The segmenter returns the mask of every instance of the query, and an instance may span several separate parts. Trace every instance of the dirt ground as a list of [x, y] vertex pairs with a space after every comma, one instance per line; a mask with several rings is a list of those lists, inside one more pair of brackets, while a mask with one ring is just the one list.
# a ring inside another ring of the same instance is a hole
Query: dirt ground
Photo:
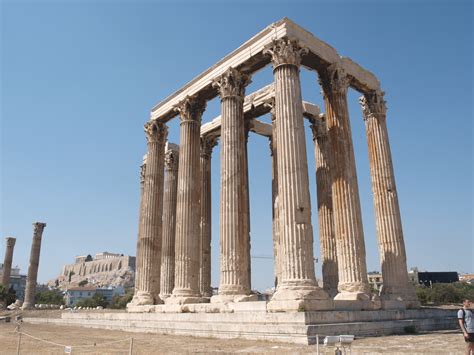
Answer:
[[[306, 346], [272, 342], [232, 339], [227, 340], [197, 337], [125, 332], [121, 331], [90, 329], [81, 327], [50, 325], [35, 325], [21, 322], [20, 327], [22, 334], [20, 344], [20, 354], [65, 354], [65, 346], [72, 346], [72, 354], [129, 354], [131, 340], [133, 336], [133, 354], [177, 354], [196, 353], [200, 354], [217, 353], [229, 354], [240, 353], [293, 354], [316, 354], [316, 345]], [[378, 337], [356, 339], [352, 346], [352, 354], [464, 354], [465, 345], [462, 336], [458, 330], [425, 334]], [[15, 331], [16, 323], [13, 318], [11, 323], [0, 322], [0, 354], [16, 354], [19, 337]], [[34, 316], [41, 317], [60, 317], [60, 311], [36, 311], [22, 315], [26, 317]], [[320, 346], [320, 354], [334, 354], [335, 349]]]

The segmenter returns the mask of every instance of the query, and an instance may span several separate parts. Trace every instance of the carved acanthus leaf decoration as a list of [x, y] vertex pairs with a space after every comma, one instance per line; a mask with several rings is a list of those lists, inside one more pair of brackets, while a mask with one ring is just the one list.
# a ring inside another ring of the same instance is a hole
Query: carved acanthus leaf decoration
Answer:
[[213, 148], [217, 145], [218, 141], [218, 137], [210, 137], [204, 136], [206, 137], [201, 137], [201, 157], [205, 159], [210, 159], [211, 157]]
[[245, 87], [252, 82], [251, 81], [250, 76], [234, 68], [229, 68], [219, 77], [213, 81], [213, 87], [218, 88], [221, 99], [228, 97], [238, 97], [243, 99], [245, 95]]
[[313, 141], [320, 139], [324, 137], [327, 137], [328, 130], [324, 114], [320, 114], [319, 117], [314, 117], [316, 118], [311, 119], [311, 123], [310, 127], [312, 131], [313, 137]]
[[168, 170], [176, 171], [178, 170], [179, 162], [179, 151], [175, 149], [168, 149], [165, 153], [165, 168]]
[[281, 65], [293, 65], [299, 67], [301, 63], [301, 58], [309, 52], [307, 48], [300, 46], [298, 42], [294, 41], [284, 38], [275, 40], [264, 48], [263, 54], [271, 56], [274, 69]]
[[43, 231], [46, 225], [46, 223], [39, 222], [35, 222], [34, 224], [33, 222], [34, 230], [34, 237], [41, 237]]
[[179, 113], [182, 122], [196, 122], [200, 123], [202, 115], [205, 110], [206, 106], [206, 101], [201, 99], [195, 95], [191, 96], [188, 96], [175, 106], [175, 111]]
[[339, 63], [334, 63], [327, 68], [326, 72], [319, 76], [319, 82], [325, 94], [345, 94], [350, 84], [350, 79], [347, 75], [345, 71]]
[[168, 131], [167, 127], [164, 123], [153, 120], [154, 121], [149, 121], [145, 123], [144, 128], [148, 143], [152, 143], [156, 142], [164, 144], [167, 138]]
[[375, 117], [385, 117], [387, 108], [386, 106], [386, 102], [384, 99], [384, 92], [380, 91], [374, 91], [364, 95], [359, 98], [359, 102], [361, 105], [364, 120]]

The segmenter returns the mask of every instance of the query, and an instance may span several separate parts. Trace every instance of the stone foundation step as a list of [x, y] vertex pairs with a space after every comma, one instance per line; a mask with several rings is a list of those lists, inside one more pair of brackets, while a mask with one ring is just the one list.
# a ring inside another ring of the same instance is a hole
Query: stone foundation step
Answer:
[[[407, 332], [452, 329], [457, 328], [456, 317], [449, 312], [433, 313], [429, 311], [420, 310], [417, 318], [384, 320], [375, 320], [375, 314], [370, 315], [365, 312], [354, 312], [360, 313], [358, 318], [354, 315], [346, 316], [344, 321], [340, 314], [331, 318], [328, 313], [323, 317], [317, 317], [322, 323], [305, 324], [308, 315], [301, 312], [289, 313], [263, 313], [245, 314], [233, 313], [225, 314], [219, 313], [215, 314], [197, 313], [187, 314], [180, 313], [176, 314], [154, 313], [139, 314], [135, 313], [108, 313], [104, 312], [70, 313], [63, 313], [63, 318], [59, 319], [33, 318], [24, 318], [25, 322], [40, 324], [46, 323], [104, 329], [122, 330], [127, 331], [223, 338], [235, 338], [271, 340], [303, 344], [314, 344], [317, 337], [321, 338], [328, 335], [350, 334], [357, 336], [374, 336], [394, 334], [402, 334]], [[369, 317], [372, 321], [352, 321], [353, 318], [364, 319]], [[329, 323], [329, 319], [337, 320]]]

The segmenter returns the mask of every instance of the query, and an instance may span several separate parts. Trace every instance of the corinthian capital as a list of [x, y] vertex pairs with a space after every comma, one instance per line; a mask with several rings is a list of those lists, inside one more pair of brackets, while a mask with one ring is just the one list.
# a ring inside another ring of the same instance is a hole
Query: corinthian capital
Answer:
[[161, 143], [165, 144], [164, 143], [166, 140], [168, 132], [167, 127], [164, 123], [159, 122], [155, 120], [151, 121], [149, 121], [144, 125], [144, 129], [147, 139], [148, 143], [155, 143], [153, 142]]
[[374, 91], [364, 95], [359, 98], [359, 102], [361, 105], [364, 120], [375, 117], [382, 118], [380, 117], [385, 117], [387, 108], [386, 107], [386, 102], [384, 99], [384, 92], [380, 91]]
[[12, 237], [8, 237], [4, 238], [6, 239], [6, 246], [9, 248], [11, 248], [15, 246], [16, 238]]
[[301, 63], [301, 58], [308, 53], [308, 49], [299, 45], [298, 42], [289, 40], [289, 39], [282, 38], [282, 39], [275, 40], [264, 48], [263, 54], [271, 56], [274, 69], [281, 65], [291, 65], [299, 67]]
[[188, 96], [175, 106], [175, 110], [180, 114], [181, 122], [196, 122], [200, 123], [202, 115], [206, 107], [206, 101], [201, 99], [196, 95]]
[[168, 143], [165, 153], [165, 168], [166, 170], [177, 171], [179, 162], [179, 148], [176, 144], [172, 144]]
[[219, 77], [213, 81], [213, 87], [218, 88], [221, 100], [227, 97], [239, 97], [243, 100], [245, 93], [245, 87], [252, 82], [249, 76], [234, 68], [230, 67]]
[[35, 222], [34, 224], [33, 222], [34, 230], [34, 237], [40, 237], [46, 225], [46, 223], [39, 222]]
[[217, 144], [218, 138], [216, 137], [210, 137], [204, 136], [206, 137], [201, 137], [201, 157], [205, 159], [210, 159], [212, 154], [212, 150]]
[[348, 88], [350, 84], [350, 80], [345, 71], [339, 63], [334, 63], [327, 68], [325, 72], [319, 74], [319, 82], [325, 94], [342, 94], [346, 93]]
[[310, 120], [311, 124], [310, 127], [312, 131], [313, 137], [313, 141], [320, 139], [327, 136], [328, 131], [325, 116], [324, 114], [320, 114], [319, 117], [316, 117]]

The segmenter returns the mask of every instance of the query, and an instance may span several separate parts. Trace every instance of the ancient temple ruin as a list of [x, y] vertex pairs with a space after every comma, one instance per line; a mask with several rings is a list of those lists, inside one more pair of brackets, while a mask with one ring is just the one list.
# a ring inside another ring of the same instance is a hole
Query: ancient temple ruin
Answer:
[[[244, 302], [257, 300], [250, 292], [249, 201], [247, 155], [247, 139], [249, 132], [265, 135], [270, 139], [273, 170], [273, 234], [275, 273], [278, 283], [276, 291], [266, 308], [268, 312], [279, 311], [349, 309], [360, 310], [417, 308], [419, 304], [408, 278], [402, 226], [386, 124], [386, 105], [380, 83], [374, 75], [287, 19], [283, 19], [267, 28], [153, 108], [145, 129], [148, 146], [146, 163], [142, 168], [143, 176], [137, 254], [136, 292], [130, 307], [161, 304], [184, 304]], [[367, 276], [365, 248], [354, 153], [348, 111], [347, 92], [350, 87], [361, 93], [360, 103], [366, 128], [382, 272], [384, 284], [380, 297], [371, 297]], [[221, 144], [220, 259], [220, 275], [219, 294], [211, 297], [210, 290], [210, 158], [215, 144]], [[313, 256], [313, 231], [310, 201], [304, 117], [310, 120], [314, 138], [316, 164], [319, 242], [321, 246], [324, 290], [316, 284]], [[318, 107], [302, 101], [299, 73], [302, 68], [316, 73], [314, 90], [322, 90], [324, 101], [324, 113], [320, 113]], [[246, 97], [245, 91], [253, 73], [268, 65], [273, 65], [274, 83]], [[221, 116], [209, 123], [200, 125], [207, 101], [217, 96], [221, 99]], [[167, 122], [178, 117], [180, 121], [180, 147], [167, 145]], [[266, 124], [256, 119], [270, 111], [273, 124]]]
[[[402, 333], [407, 326], [420, 330], [450, 329], [456, 322], [449, 310], [420, 308], [414, 289], [408, 278], [404, 241], [386, 123], [386, 108], [380, 84], [374, 75], [286, 18], [269, 26], [153, 108], [145, 127], [148, 149], [141, 168], [141, 195], [136, 264], [135, 294], [125, 313], [63, 313], [57, 324], [103, 328], [225, 338], [237, 337], [313, 344], [324, 335], [350, 334], [367, 336]], [[277, 284], [276, 291], [269, 301], [258, 301], [251, 291], [249, 198], [247, 156], [247, 138], [250, 133], [268, 137], [272, 162], [272, 196], [274, 269]], [[354, 153], [348, 111], [347, 92], [351, 87], [363, 94], [360, 101], [366, 128], [383, 283], [380, 296], [371, 296], [367, 277], [365, 248]], [[220, 144], [221, 173], [220, 236], [211, 235], [211, 156], [215, 144]], [[303, 101], [299, 73], [303, 69], [315, 72], [314, 91], [323, 90], [324, 109]], [[268, 65], [273, 65], [274, 83], [251, 94], [244, 93], [252, 74]], [[220, 238], [220, 266], [220, 281], [217, 294], [211, 294], [211, 271], [210, 250], [211, 238]], [[313, 135], [316, 171], [308, 172], [304, 119], [309, 120]], [[323, 289], [316, 282], [313, 258], [313, 235], [317, 235], [321, 246]], [[207, 101], [218, 96], [221, 101], [221, 115], [208, 123], [200, 125]], [[167, 122], [180, 117], [180, 145], [167, 142]], [[315, 173], [317, 185], [317, 209], [311, 210], [309, 179]], [[311, 213], [318, 213], [318, 234], [311, 222]], [[272, 124], [264, 123], [258, 117], [271, 113]], [[42, 322], [33, 317], [30, 322]]]

